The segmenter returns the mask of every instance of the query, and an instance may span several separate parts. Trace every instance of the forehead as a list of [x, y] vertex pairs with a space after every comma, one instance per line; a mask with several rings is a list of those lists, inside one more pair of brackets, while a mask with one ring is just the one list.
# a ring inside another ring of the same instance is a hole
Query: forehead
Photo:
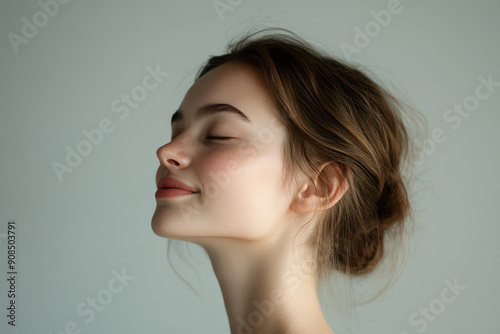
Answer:
[[248, 115], [254, 125], [263, 125], [275, 119], [274, 107], [271, 98], [255, 72], [249, 65], [232, 62], [228, 62], [213, 69], [205, 74], [193, 84], [186, 94], [179, 109], [183, 110], [185, 118], [191, 119], [198, 107], [210, 103], [220, 103], [231, 104]]

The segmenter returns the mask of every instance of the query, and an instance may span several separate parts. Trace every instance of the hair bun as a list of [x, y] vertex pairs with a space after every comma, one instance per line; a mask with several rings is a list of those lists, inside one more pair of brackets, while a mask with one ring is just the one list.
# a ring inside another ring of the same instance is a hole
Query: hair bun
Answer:
[[396, 185], [395, 183], [392, 179], [387, 182], [387, 186], [391, 192], [394, 192]]
[[377, 214], [379, 221], [379, 225], [382, 230], [388, 229], [395, 223], [405, 218], [407, 214], [408, 206], [408, 199], [406, 195], [406, 191], [401, 181], [390, 179], [386, 183], [379, 199], [377, 202]]

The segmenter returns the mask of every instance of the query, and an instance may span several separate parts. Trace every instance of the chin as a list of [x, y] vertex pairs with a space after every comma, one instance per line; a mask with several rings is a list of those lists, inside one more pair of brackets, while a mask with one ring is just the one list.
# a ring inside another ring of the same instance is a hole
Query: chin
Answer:
[[187, 227], [185, 223], [181, 223], [172, 218], [172, 215], [160, 209], [156, 209], [154, 213], [151, 220], [151, 227], [153, 232], [158, 236], [164, 238], [180, 240], [185, 241], [192, 241], [200, 239], [192, 235], [194, 231], [194, 226], [188, 226]]
[[151, 222], [151, 227], [154, 233], [158, 236], [165, 238], [176, 239], [179, 237], [178, 233], [175, 233], [175, 223], [171, 222], [168, 222], [168, 216], [164, 213], [157, 209], [154, 213]]

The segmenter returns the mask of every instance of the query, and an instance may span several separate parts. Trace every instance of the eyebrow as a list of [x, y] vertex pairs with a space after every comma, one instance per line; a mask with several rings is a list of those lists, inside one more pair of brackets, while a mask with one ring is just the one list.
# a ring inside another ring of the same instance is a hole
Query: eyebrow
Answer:
[[[194, 116], [194, 120], [221, 112], [226, 112], [235, 114], [239, 116], [243, 120], [248, 123], [252, 123], [251, 122], [250, 118], [244, 113], [237, 108], [229, 104], [213, 103], [207, 104], [202, 106], [198, 108]], [[172, 116], [171, 120], [171, 124], [180, 121], [184, 120], [183, 111], [179, 108]]]

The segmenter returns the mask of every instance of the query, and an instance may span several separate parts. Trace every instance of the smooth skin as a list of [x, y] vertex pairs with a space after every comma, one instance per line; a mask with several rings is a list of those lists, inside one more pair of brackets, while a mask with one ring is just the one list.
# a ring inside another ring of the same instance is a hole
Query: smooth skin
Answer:
[[[333, 333], [323, 314], [318, 297], [313, 252], [301, 244], [313, 229], [311, 224], [294, 240], [295, 235], [321, 203], [320, 210], [333, 206], [347, 190], [339, 185], [338, 170], [330, 164], [320, 166], [332, 182], [328, 194], [317, 194], [305, 175], [290, 196], [279, 187], [283, 173], [282, 148], [285, 142], [285, 131], [279, 124], [267, 93], [253, 70], [246, 65], [230, 62], [211, 70], [192, 85], [180, 106], [184, 119], [172, 124], [172, 141], [158, 148], [157, 153], [160, 164], [156, 174], [156, 184], [164, 176], [172, 176], [199, 190], [196, 194], [171, 198], [156, 198], [157, 205], [151, 224], [154, 233], [162, 237], [192, 242], [204, 248], [210, 259], [221, 288], [232, 334], [241, 333], [284, 333], [288, 334], [317, 333], [322, 334]], [[194, 121], [195, 110], [208, 103], [221, 103], [233, 105], [248, 116], [251, 122], [246, 122], [236, 114], [223, 112], [205, 116]], [[232, 137], [227, 140], [214, 139], [210, 136]]]

